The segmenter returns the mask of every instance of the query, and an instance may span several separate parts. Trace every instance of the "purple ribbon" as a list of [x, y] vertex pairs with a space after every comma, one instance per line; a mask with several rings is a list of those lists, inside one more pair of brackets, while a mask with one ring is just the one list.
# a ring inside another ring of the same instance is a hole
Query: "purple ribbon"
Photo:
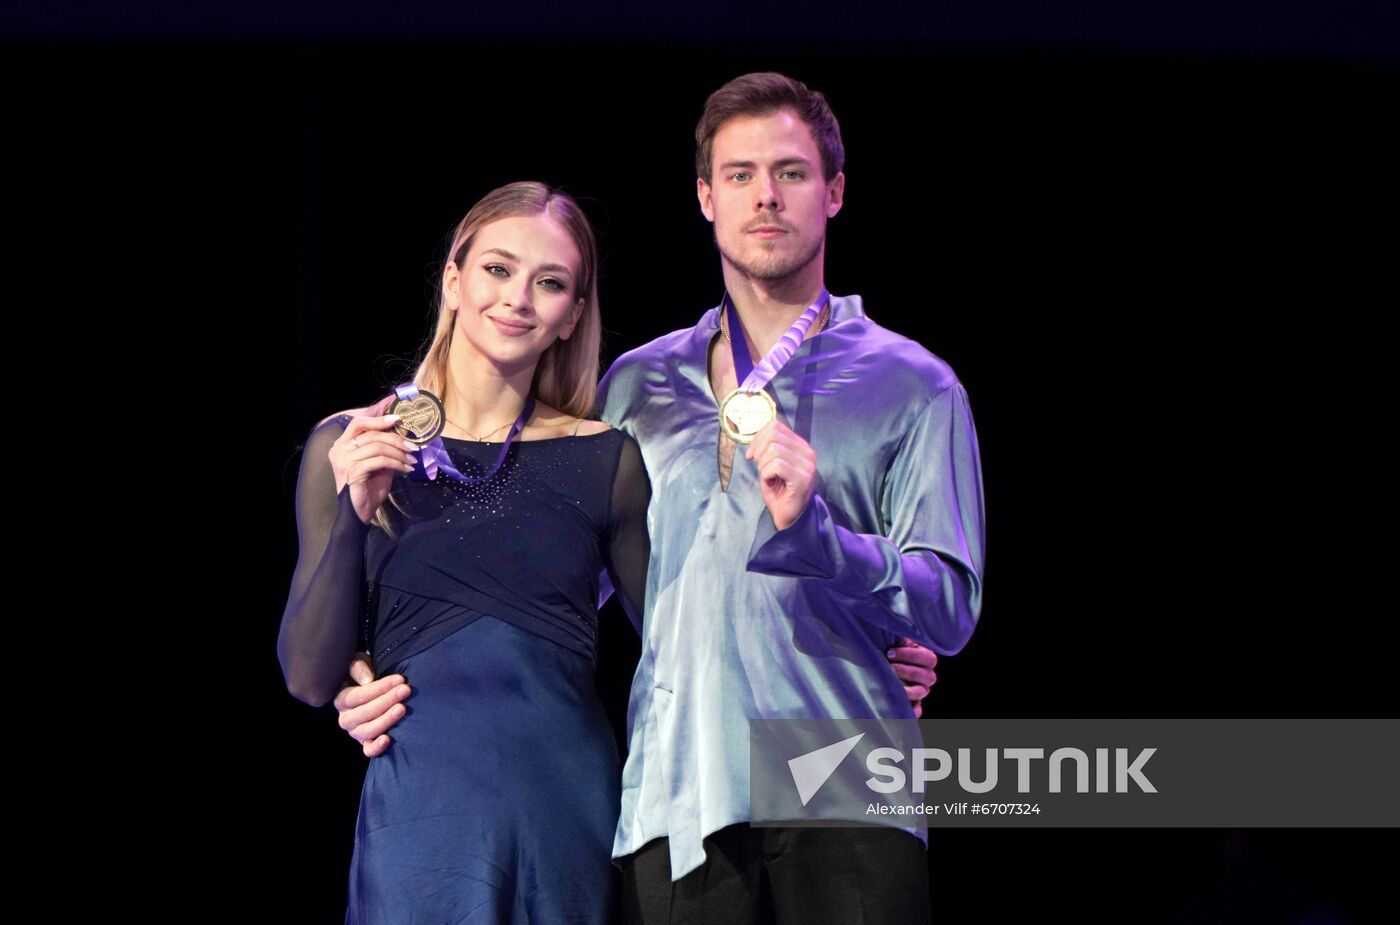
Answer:
[[740, 381], [739, 391], [757, 392], [763, 389], [786, 363], [801, 344], [806, 334], [830, 298], [828, 291], [824, 287], [812, 303], [755, 367], [752, 360], [735, 307], [726, 292], [722, 308], [728, 315], [729, 337], [733, 353], [736, 374]]
[[[536, 401], [531, 395], [514, 423], [493, 465], [482, 475], [471, 477], [463, 476], [455, 467], [445, 449], [440, 436], [421, 446], [417, 452], [418, 464], [408, 476], [417, 481], [434, 481], [439, 472], [464, 485], [469, 485], [488, 480], [495, 475], [504, 462], [508, 451], [514, 440], [519, 434], [532, 414]], [[419, 390], [414, 383], [406, 383], [395, 388], [395, 394], [400, 400], [409, 401], [419, 396]]]

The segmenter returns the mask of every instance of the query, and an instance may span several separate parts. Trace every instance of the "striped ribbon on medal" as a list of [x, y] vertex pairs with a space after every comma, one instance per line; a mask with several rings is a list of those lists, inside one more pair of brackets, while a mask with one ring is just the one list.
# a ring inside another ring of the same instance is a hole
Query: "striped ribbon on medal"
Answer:
[[754, 365], [732, 300], [725, 293], [723, 309], [728, 315], [729, 337], [733, 353], [736, 375], [740, 379], [739, 392], [757, 392], [762, 390], [788, 361], [802, 343], [807, 332], [829, 300], [829, 292], [823, 287], [818, 296], [758, 364]]

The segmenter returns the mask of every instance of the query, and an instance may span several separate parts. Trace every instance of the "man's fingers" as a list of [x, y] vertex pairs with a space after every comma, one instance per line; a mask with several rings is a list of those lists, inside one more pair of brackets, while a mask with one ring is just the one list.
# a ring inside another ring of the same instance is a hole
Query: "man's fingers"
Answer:
[[756, 432], [749, 445], [749, 451], [754, 458], [767, 450], [773, 442], [786, 442], [786, 435], [790, 434], [796, 436], [782, 421], [774, 419], [763, 426]]
[[[335, 699], [335, 707], [341, 714], [342, 728], [351, 728], [344, 722], [346, 713], [371, 706], [386, 696], [390, 696], [400, 687], [407, 688], [400, 675], [392, 675], [368, 684], [343, 688]], [[385, 700], [380, 710], [370, 712], [367, 716], [375, 715], [403, 697]], [[402, 696], [408, 696], [406, 690]]]
[[780, 422], [774, 422], [763, 445], [759, 451], [770, 450], [778, 451], [797, 458], [815, 459], [815, 451], [806, 440], [794, 431], [784, 425], [779, 427]]
[[745, 452], [746, 459], [755, 459], [766, 449], [773, 429], [776, 425], [777, 421], [771, 421], [757, 431], [751, 440]]
[[339, 714], [354, 706], [358, 706], [362, 701], [364, 688], [350, 683], [347, 681], [337, 694], [333, 701], [333, 705]]
[[763, 480], [778, 479], [787, 484], [792, 484], [798, 481], [802, 473], [798, 471], [794, 465], [783, 459], [773, 459], [764, 463], [760, 469], [760, 476]]
[[904, 685], [916, 718], [922, 716], [922, 700], [928, 696], [937, 679], [934, 667], [937, 661], [936, 653], [907, 637], [899, 637], [892, 648], [887, 651], [887, 658], [893, 671]]
[[931, 670], [936, 666], [938, 659], [935, 652], [910, 640], [901, 638], [887, 653], [888, 659], [892, 662], [899, 662], [921, 666]]
[[[406, 715], [407, 709], [402, 703], [394, 703], [382, 713], [376, 716], [372, 716], [348, 729], [349, 734], [358, 741], [365, 742], [376, 740]], [[361, 710], [369, 710], [368, 706]]]
[[[403, 676], [395, 674], [380, 679], [354, 685], [342, 689], [336, 700], [336, 708], [340, 710], [361, 706], [380, 696], [403, 682]], [[356, 670], [352, 664], [352, 673]]]
[[750, 444], [746, 455], [751, 459], [762, 461], [773, 456], [780, 456], [797, 460], [815, 461], [816, 453], [801, 437], [790, 431], [783, 433], [772, 431], [765, 433], [762, 429]]
[[[363, 726], [382, 717], [396, 705], [409, 696], [411, 690], [406, 684], [400, 684], [366, 703], [343, 711], [338, 718], [339, 726], [361, 742], [367, 737], [356, 732]], [[392, 726], [402, 714], [393, 717], [385, 727]], [[368, 688], [359, 688], [355, 690], [365, 690]]]
[[932, 670], [923, 666], [913, 665], [897, 662], [893, 662], [890, 666], [898, 678], [907, 685], [915, 684], [927, 687], [932, 686], [936, 681], [936, 673]]
[[[413, 691], [407, 684], [401, 684], [358, 707], [344, 711], [339, 717], [340, 727], [350, 733], [351, 739], [356, 739], [362, 742], [369, 737], [379, 734], [403, 718], [406, 707], [395, 708], [397, 704], [406, 700]], [[365, 730], [370, 730], [373, 722], [386, 718], [386, 722], [373, 726], [369, 736]]]
[[386, 735], [381, 735], [373, 740], [364, 743], [362, 749], [364, 754], [368, 757], [373, 758], [383, 754], [388, 748], [392, 741], [390, 737]]
[[920, 702], [929, 695], [930, 689], [928, 686], [915, 684], [905, 684], [906, 693], [911, 703]]
[[349, 672], [350, 679], [357, 685], [367, 685], [374, 681], [374, 673], [369, 659], [362, 655], [357, 655], [352, 661]]

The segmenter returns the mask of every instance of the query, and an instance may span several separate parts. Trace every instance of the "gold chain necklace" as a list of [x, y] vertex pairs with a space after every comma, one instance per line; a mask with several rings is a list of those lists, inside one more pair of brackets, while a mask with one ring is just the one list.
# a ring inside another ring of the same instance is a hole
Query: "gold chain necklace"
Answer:
[[500, 426], [478, 437], [467, 430], [458, 423], [447, 417], [447, 421], [460, 429], [464, 433], [473, 440], [483, 443], [487, 442], [488, 438], [514, 423], [515, 419]]
[[[830, 311], [830, 301], [828, 301], [812, 328], [804, 337], [804, 338], [813, 336], [823, 330], [829, 317]], [[726, 327], [726, 319], [728, 312], [721, 310], [719, 322], [720, 333], [727, 344], [731, 343]]]

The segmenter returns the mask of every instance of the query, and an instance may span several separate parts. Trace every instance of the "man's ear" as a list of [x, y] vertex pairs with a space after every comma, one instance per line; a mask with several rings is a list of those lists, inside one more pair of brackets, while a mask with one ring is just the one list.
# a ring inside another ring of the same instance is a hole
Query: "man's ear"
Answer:
[[697, 178], [697, 196], [700, 206], [700, 210], [707, 220], [713, 223], [714, 219], [714, 215], [712, 193], [710, 186], [704, 178]]
[[838, 172], [828, 185], [828, 198], [827, 215], [828, 219], [833, 218], [840, 210], [844, 201], [844, 172]]

